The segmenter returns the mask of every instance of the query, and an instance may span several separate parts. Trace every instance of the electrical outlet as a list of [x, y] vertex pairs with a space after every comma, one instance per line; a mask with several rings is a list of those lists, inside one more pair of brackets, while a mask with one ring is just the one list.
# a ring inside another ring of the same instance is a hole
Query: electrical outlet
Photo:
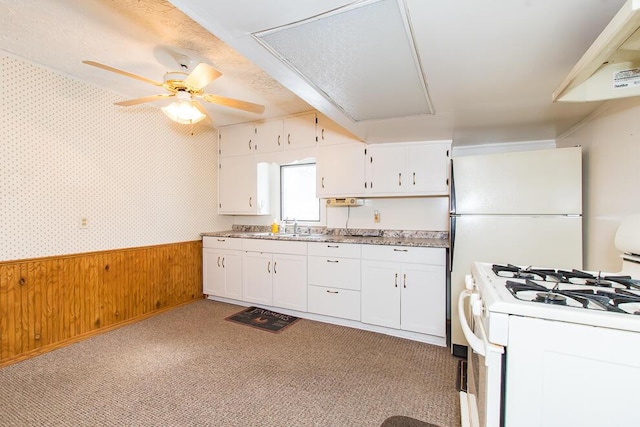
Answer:
[[80, 229], [84, 229], [88, 228], [88, 221], [87, 217], [82, 217], [80, 218], [79, 227]]
[[375, 210], [374, 213], [374, 223], [379, 223], [380, 221], [380, 214], [378, 210]]

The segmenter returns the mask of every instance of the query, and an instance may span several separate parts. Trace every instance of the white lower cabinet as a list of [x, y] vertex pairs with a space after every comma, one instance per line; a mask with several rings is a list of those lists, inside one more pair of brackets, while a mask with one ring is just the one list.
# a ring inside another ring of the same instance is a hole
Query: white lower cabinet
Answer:
[[243, 300], [242, 287], [242, 273], [241, 262], [242, 258], [241, 245], [241, 239], [218, 238], [205, 236], [203, 239], [203, 293], [206, 295], [211, 295], [239, 300]]
[[243, 239], [243, 287], [244, 301], [307, 312], [307, 269], [306, 242], [291, 242]]
[[380, 326], [442, 337], [446, 337], [446, 294], [445, 271], [445, 249], [362, 245], [362, 284], [361, 299], [362, 309], [361, 318], [362, 322]]
[[361, 245], [355, 244], [309, 243], [308, 250], [308, 310], [313, 313], [353, 320], [360, 320], [360, 255]]

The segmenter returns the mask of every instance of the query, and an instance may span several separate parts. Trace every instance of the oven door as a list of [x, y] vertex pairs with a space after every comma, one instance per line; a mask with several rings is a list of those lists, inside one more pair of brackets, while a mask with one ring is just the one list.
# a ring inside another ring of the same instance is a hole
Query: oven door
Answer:
[[482, 302], [476, 293], [466, 289], [460, 294], [458, 304], [458, 312], [462, 329], [469, 346], [467, 365], [467, 392], [460, 392], [461, 418], [463, 427], [498, 427], [503, 425], [504, 348], [488, 342], [487, 335], [480, 317], [483, 315]]

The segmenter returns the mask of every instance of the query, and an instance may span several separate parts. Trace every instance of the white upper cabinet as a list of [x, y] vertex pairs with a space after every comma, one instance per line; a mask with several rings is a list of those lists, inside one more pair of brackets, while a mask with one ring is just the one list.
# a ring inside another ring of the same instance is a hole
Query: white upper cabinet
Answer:
[[265, 215], [270, 213], [269, 194], [269, 163], [256, 163], [254, 156], [238, 156], [234, 157], [219, 158], [219, 214]]
[[352, 143], [327, 147], [319, 147], [316, 159], [316, 196], [320, 198], [357, 196], [364, 194], [365, 160], [365, 150], [366, 146], [362, 143]]
[[450, 142], [426, 142], [424, 143], [405, 143], [375, 144], [367, 146], [365, 191], [369, 196], [432, 195], [448, 195], [448, 177]]
[[330, 145], [361, 142], [358, 138], [352, 135], [337, 125], [325, 116], [317, 112], [317, 124], [316, 129], [318, 145], [321, 147]]
[[296, 116], [290, 117], [283, 120], [284, 149], [294, 149], [314, 147], [316, 146], [316, 115], [314, 112]]
[[219, 128], [219, 151], [220, 157], [225, 157], [246, 155], [253, 154], [255, 150], [256, 127], [252, 124], [246, 124]]
[[273, 120], [271, 121], [264, 122], [256, 124], [255, 145], [255, 149], [257, 153], [277, 152], [283, 150], [284, 146], [283, 131], [283, 120]]

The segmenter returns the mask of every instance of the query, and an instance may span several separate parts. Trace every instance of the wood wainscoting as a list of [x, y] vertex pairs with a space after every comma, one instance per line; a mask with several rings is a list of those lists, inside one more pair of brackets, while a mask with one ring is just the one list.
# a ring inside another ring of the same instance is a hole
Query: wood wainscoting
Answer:
[[194, 241], [137, 248], [132, 248], [16, 261], [0, 262], [0, 367], [77, 341], [202, 297], [202, 241]]

